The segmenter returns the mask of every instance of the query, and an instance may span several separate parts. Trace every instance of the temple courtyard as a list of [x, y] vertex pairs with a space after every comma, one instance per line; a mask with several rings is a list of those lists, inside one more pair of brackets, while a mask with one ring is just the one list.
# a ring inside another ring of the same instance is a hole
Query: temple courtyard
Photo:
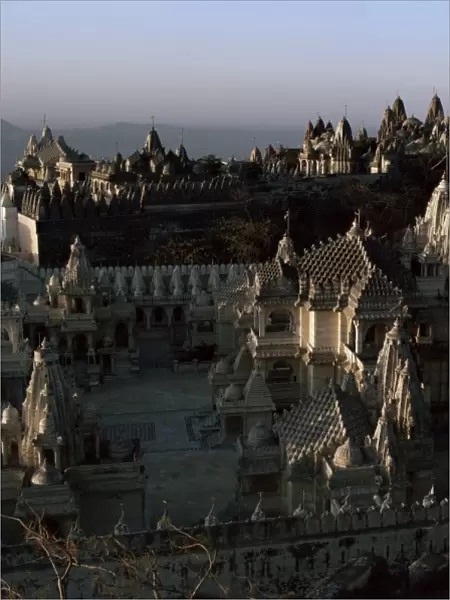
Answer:
[[215, 498], [217, 510], [225, 519], [227, 514], [235, 514], [232, 510], [238, 464], [236, 451], [230, 448], [216, 449], [203, 448], [200, 439], [199, 428], [205, 415], [212, 412], [211, 389], [206, 372], [194, 373], [173, 373], [169, 368], [147, 369], [136, 378], [122, 379], [108, 382], [88, 395], [86, 400], [95, 404], [100, 417], [103, 438], [111, 440], [140, 438], [141, 442], [141, 462], [145, 466], [147, 506], [147, 523], [150, 527], [161, 514], [164, 500], [168, 502], [171, 518], [175, 524], [197, 523], [206, 516], [211, 506], [211, 497]]

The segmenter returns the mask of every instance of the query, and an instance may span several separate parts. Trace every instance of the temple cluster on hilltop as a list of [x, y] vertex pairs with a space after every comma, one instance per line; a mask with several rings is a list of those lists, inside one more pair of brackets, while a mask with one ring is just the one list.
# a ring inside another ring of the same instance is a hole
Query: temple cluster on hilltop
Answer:
[[[218, 345], [220, 360], [211, 366], [212, 406], [202, 428], [204, 446], [228, 448], [237, 441], [239, 460], [235, 505], [237, 518], [330, 512], [336, 515], [377, 507], [437, 501], [432, 490], [434, 464], [432, 427], [448, 424], [448, 303], [449, 193], [446, 173], [429, 201], [425, 215], [404, 232], [395, 253], [357, 219], [346, 233], [296, 255], [288, 226], [274, 259], [259, 265], [157, 265], [92, 268], [80, 236], [75, 239], [65, 269], [40, 269], [12, 256], [2, 255], [2, 275], [9, 283], [11, 298], [2, 298], [2, 402], [9, 402], [2, 415], [2, 501], [5, 508], [26, 519], [44, 508], [54, 527], [63, 527], [79, 515], [83, 529], [110, 527], [119, 494], [125, 499], [130, 529], [142, 527], [145, 486], [139, 465], [135, 438], [103, 439], [96, 407], [88, 403], [88, 392], [104, 379], [118, 381], [139, 371], [140, 344], [198, 347]], [[98, 504], [92, 499], [106, 490], [111, 493]], [[2, 211], [8, 210], [9, 197], [2, 196]]]
[[264, 174], [270, 179], [275, 176], [311, 177], [342, 174], [371, 173], [387, 173], [396, 169], [403, 157], [412, 157], [418, 155], [444, 155], [448, 152], [449, 132], [449, 118], [445, 117], [442, 103], [438, 95], [434, 94], [423, 123], [413, 115], [408, 118], [403, 100], [399, 97], [384, 111], [377, 137], [371, 138], [363, 125], [354, 136], [350, 123], [345, 115], [334, 128], [329, 120], [326, 125], [320, 116], [314, 126], [310, 120], [307, 124], [301, 150], [285, 148], [281, 145], [277, 150], [270, 144], [262, 153], [257, 146], [252, 150], [249, 160], [262, 166]]

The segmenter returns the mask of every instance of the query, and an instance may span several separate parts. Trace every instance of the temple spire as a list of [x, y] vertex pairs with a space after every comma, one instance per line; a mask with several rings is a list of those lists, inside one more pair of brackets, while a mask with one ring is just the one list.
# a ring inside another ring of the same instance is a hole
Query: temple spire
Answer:
[[291, 215], [290, 214], [290, 209], [288, 208], [285, 214], [284, 218], [286, 222], [286, 236], [290, 237], [290, 224], [291, 226], [290, 219]]
[[184, 130], [185, 129], [181, 128], [181, 136], [180, 134], [181, 145], [184, 145]]
[[152, 127], [154, 130], [155, 124], [155, 117], [153, 116], [151, 116]]
[[344, 115], [347, 120], [347, 104], [345, 104], [345, 110]]

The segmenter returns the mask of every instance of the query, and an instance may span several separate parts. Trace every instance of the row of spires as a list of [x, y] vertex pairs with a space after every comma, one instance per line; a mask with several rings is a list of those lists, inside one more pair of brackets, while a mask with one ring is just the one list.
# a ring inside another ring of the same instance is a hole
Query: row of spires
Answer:
[[[168, 531], [174, 528], [169, 512], [168, 502], [163, 500], [163, 514], [158, 520], [156, 526], [156, 531]], [[114, 527], [114, 536], [130, 535], [131, 531], [126, 523], [124, 505], [122, 501], [120, 504], [120, 515], [118, 521]], [[264, 521], [267, 517], [264, 507], [264, 496], [263, 492], [259, 492], [259, 498], [256, 506], [249, 520], [255, 522]], [[374, 496], [374, 508], [378, 508], [382, 512], [393, 508], [392, 492], [389, 490], [383, 499], [378, 496]], [[211, 507], [208, 513], [204, 519], [204, 526], [207, 528], [214, 527], [220, 523], [216, 515], [215, 498], [212, 498]], [[437, 501], [434, 484], [424, 497], [422, 501], [421, 506], [427, 510], [436, 505]], [[293, 512], [292, 517], [305, 518], [313, 516], [312, 512], [306, 508], [304, 493], [302, 500], [297, 508]], [[341, 506], [340, 513], [346, 513], [359, 512], [359, 509], [354, 509], [352, 502], [351, 495], [347, 494]], [[79, 540], [85, 536], [79, 525], [79, 519], [77, 519], [69, 535], [70, 539]], [[441, 505], [448, 505], [448, 500], [446, 497], [441, 503]]]
[[21, 212], [26, 215], [39, 220], [53, 220], [77, 218], [91, 218], [97, 216], [116, 216], [140, 212], [148, 205], [154, 204], [156, 199], [167, 197], [191, 195], [197, 196], [210, 193], [218, 194], [227, 193], [230, 189], [242, 184], [236, 178], [228, 176], [221, 176], [208, 181], [178, 181], [165, 183], [161, 182], [145, 184], [129, 185], [122, 187], [118, 192], [108, 196], [103, 192], [93, 195], [91, 185], [65, 184], [62, 191], [57, 181], [51, 189], [45, 181], [41, 188], [27, 188], [22, 200]]

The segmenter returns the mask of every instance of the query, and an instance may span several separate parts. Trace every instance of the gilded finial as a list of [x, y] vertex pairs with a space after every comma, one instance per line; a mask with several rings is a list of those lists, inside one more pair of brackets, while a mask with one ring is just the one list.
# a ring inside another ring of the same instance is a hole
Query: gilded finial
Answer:
[[347, 109], [348, 107], [346, 103], [345, 105], [345, 111], [344, 115], [347, 120]]
[[181, 128], [181, 134], [180, 138], [181, 142], [181, 145], [184, 145], [184, 130], [185, 129]]
[[153, 129], [154, 129], [155, 123], [155, 117], [153, 116], [151, 116], [152, 128]]

